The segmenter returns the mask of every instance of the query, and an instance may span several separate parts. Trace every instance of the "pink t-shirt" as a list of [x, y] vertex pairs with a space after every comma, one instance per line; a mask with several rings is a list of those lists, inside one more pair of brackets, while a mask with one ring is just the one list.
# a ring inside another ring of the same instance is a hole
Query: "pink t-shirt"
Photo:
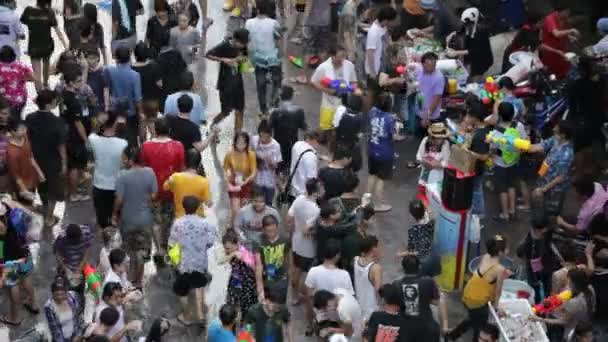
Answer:
[[15, 106], [20, 106], [26, 103], [27, 99], [26, 79], [27, 75], [31, 74], [32, 70], [30, 67], [23, 63], [17, 61], [10, 63], [0, 63], [0, 93], [6, 98], [10, 105]]

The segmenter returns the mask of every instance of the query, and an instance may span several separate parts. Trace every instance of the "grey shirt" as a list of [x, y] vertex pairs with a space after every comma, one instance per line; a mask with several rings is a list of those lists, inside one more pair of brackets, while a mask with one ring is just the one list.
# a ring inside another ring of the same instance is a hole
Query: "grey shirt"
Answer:
[[245, 235], [246, 239], [258, 242], [262, 231], [262, 219], [267, 215], [271, 215], [275, 217], [280, 224], [280, 216], [277, 210], [271, 207], [266, 205], [264, 210], [260, 212], [256, 212], [252, 204], [249, 204], [239, 210], [235, 220], [235, 226], [236, 230], [241, 232]]
[[122, 198], [121, 219], [121, 228], [122, 232], [132, 232], [142, 228], [142, 226], [152, 225], [153, 221], [153, 217], [151, 209], [151, 195], [158, 191], [156, 177], [153, 170], [148, 167], [136, 167], [128, 170], [123, 170], [119, 175], [116, 182], [116, 196]]
[[195, 28], [189, 27], [184, 31], [180, 30], [179, 27], [173, 27], [170, 32], [170, 46], [179, 51], [186, 64], [188, 65], [192, 64], [196, 53], [193, 52], [193, 47], [198, 48], [201, 41], [201, 35], [199, 31]]
[[309, 15], [307, 19], [305, 24], [308, 26], [329, 26], [331, 17], [331, 8], [329, 0], [312, 0], [312, 4]]

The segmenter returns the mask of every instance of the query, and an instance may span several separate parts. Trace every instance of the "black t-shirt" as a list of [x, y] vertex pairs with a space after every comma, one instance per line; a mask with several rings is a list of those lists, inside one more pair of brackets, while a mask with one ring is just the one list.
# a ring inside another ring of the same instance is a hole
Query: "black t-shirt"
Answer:
[[[94, 23], [91, 30], [93, 34], [88, 42], [83, 42], [80, 36], [81, 31], [79, 29], [72, 31], [68, 37], [70, 50], [78, 50], [84, 52], [90, 52], [88, 51], [96, 52], [100, 49], [105, 49], [104, 33], [103, 26], [98, 23]], [[87, 22], [86, 19], [81, 19], [78, 24], [78, 27], [82, 27]]]
[[263, 277], [264, 281], [279, 281], [287, 278], [287, 274], [286, 269], [289, 258], [291, 247], [290, 239], [280, 235], [277, 240], [273, 242], [269, 241], [263, 234], [262, 236], [258, 248], [263, 266]]
[[343, 115], [336, 130], [336, 139], [341, 143], [351, 147], [355, 145], [359, 140], [358, 134], [361, 132], [362, 124], [363, 121], [361, 116], [353, 113], [346, 112]]
[[97, 99], [97, 111], [103, 110], [104, 106], [104, 89], [109, 87], [107, 80], [104, 76], [104, 68], [101, 67], [96, 70], [92, 71], [88, 69], [87, 78], [87, 83], [92, 90], [95, 95]]
[[438, 289], [434, 280], [430, 277], [406, 276], [394, 282], [400, 289], [402, 296], [401, 308], [404, 315], [412, 317], [417, 317], [423, 320], [433, 320], [432, 310], [430, 305], [433, 300], [438, 300], [440, 295]]
[[113, 0], [112, 5], [112, 15], [113, 21], [118, 21], [118, 31], [114, 39], [125, 39], [132, 36], [132, 35], [136, 34], [136, 17], [138, 11], [143, 10], [143, 6], [140, 0], [125, 0], [124, 2], [127, 8], [129, 19], [129, 27], [125, 27], [123, 24], [121, 8], [120, 4], [120, 0]]
[[330, 199], [336, 197], [338, 197], [348, 190], [346, 182], [348, 173], [351, 172], [348, 168], [340, 168], [342, 169], [328, 167], [324, 167], [318, 171], [318, 178], [322, 183], [324, 187], [324, 199]]
[[26, 236], [19, 237], [17, 233], [14, 228], [12, 228], [5, 218], [10, 214], [10, 208], [2, 219], [7, 226], [6, 232], [4, 236], [0, 236], [0, 256], [0, 262], [11, 261], [17, 260], [26, 257], [30, 255], [29, 251], [25, 237]]
[[62, 96], [61, 117], [64, 119], [68, 126], [68, 133], [67, 137], [68, 145], [77, 144], [83, 144], [84, 142], [82, 138], [78, 132], [76, 125], [78, 122], [83, 123], [83, 118], [82, 107], [79, 100], [74, 92], [67, 90], [62, 91]]
[[[390, 63], [384, 63], [381, 69], [381, 73], [387, 74], [389, 78], [397, 78], [401, 76], [397, 71], [397, 66]], [[401, 85], [396, 85], [385, 87], [385, 90], [391, 92], [395, 94], [407, 94], [407, 82], [405, 82]]]
[[[235, 89], [243, 88], [243, 79], [238, 67], [233, 67], [221, 62], [220, 67], [217, 84], [217, 90], [222, 91], [229, 92]], [[217, 45], [207, 52], [207, 55], [216, 57], [232, 59], [242, 55], [246, 52], [233, 46], [229, 40], [226, 40]]]
[[298, 130], [305, 130], [307, 126], [305, 119], [305, 114], [302, 108], [291, 103], [287, 103], [283, 102], [280, 107], [271, 111], [270, 121], [273, 131], [273, 136], [281, 146], [286, 145], [285, 147], [290, 144], [292, 145], [298, 138]]
[[420, 334], [421, 331], [419, 323], [417, 320], [397, 314], [393, 314], [382, 311], [375, 311], [370, 317], [368, 321], [364, 336], [366, 337], [368, 341], [387, 341], [398, 342], [421, 341], [430, 341]]
[[202, 140], [202, 138], [199, 127], [195, 124], [189, 120], [177, 116], [169, 115], [171, 116], [166, 116], [169, 124], [170, 130], [170, 137], [175, 140], [181, 142], [184, 147], [185, 151], [187, 151], [193, 148], [193, 144]]
[[162, 94], [160, 87], [158, 85], [158, 81], [162, 79], [161, 71], [159, 66], [156, 62], [152, 62], [144, 65], [138, 66], [132, 66], [132, 69], [138, 72], [140, 75], [142, 93], [142, 97], [144, 101], [148, 100], [152, 100], [159, 99]]
[[28, 49], [31, 53], [35, 50], [46, 51], [52, 51], [54, 44], [51, 34], [51, 28], [56, 27], [58, 25], [56, 17], [54, 13], [51, 9], [40, 9], [42, 8], [27, 6], [23, 12], [20, 20], [24, 25], [28, 26], [29, 32]]
[[173, 27], [177, 26], [177, 22], [173, 18], [169, 18], [165, 24], [166, 25], [161, 24], [157, 16], [153, 16], [148, 20], [146, 32], [146, 39], [148, 40], [150, 47], [152, 51], [152, 56], [156, 57], [160, 51], [164, 42], [168, 41], [170, 35], [170, 31]]
[[[488, 134], [492, 129], [491, 127], [482, 127], [484, 128], [479, 128], [474, 131], [472, 138], [470, 147], [470, 151], [474, 152], [481, 155], [487, 155], [490, 151], [490, 145], [486, 142], [486, 138]], [[485, 167], [485, 162], [480, 160], [481, 161], [477, 161], [476, 170], [476, 174], [479, 176], [483, 174]]]
[[478, 29], [474, 37], [466, 37], [465, 42], [466, 49], [469, 53], [464, 58], [466, 64], [470, 65], [471, 71], [471, 76], [483, 75], [493, 63], [494, 60], [490, 43], [490, 37], [487, 30], [478, 28]]
[[187, 70], [187, 66], [180, 52], [174, 49], [170, 48], [165, 50], [162, 50], [156, 59], [158, 65], [162, 76], [163, 92], [164, 96], [177, 92], [180, 88], [180, 75]]
[[262, 304], [256, 304], [251, 306], [244, 318], [244, 322], [253, 324], [255, 340], [258, 341], [264, 341], [283, 342], [283, 326], [290, 322], [290, 313], [285, 305], [281, 305], [278, 312], [271, 317], [268, 316], [264, 310]]
[[26, 123], [29, 140], [30, 141], [34, 157], [44, 173], [46, 177], [52, 177], [61, 171], [61, 157], [59, 153], [59, 146], [65, 143], [66, 136], [65, 123], [62, 119], [50, 112], [38, 111], [30, 114], [26, 118]]
[[[345, 241], [345, 237], [351, 234], [355, 231], [356, 227], [356, 223], [354, 219], [350, 218], [348, 219], [330, 226], [324, 226], [318, 219], [314, 231], [317, 244], [317, 256], [323, 255], [327, 242], [331, 239], [335, 239], [341, 242], [341, 251], [344, 247]], [[340, 264], [345, 263], [341, 259]]]

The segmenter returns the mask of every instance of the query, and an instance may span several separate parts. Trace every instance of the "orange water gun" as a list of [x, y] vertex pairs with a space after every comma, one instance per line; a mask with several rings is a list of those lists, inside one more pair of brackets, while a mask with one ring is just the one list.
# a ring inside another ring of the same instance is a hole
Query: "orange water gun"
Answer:
[[558, 294], [550, 296], [544, 299], [541, 303], [537, 304], [532, 307], [532, 312], [539, 316], [545, 316], [559, 308], [559, 307], [572, 298], [572, 291], [566, 290]]
[[245, 329], [240, 332], [237, 337], [237, 341], [240, 342], [253, 342], [255, 341], [252, 335], [251, 330], [252, 332], [251, 325], [248, 324]]

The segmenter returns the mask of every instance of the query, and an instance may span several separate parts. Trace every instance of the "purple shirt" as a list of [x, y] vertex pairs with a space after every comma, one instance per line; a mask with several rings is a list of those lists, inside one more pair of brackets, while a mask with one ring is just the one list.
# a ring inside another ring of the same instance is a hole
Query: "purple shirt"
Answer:
[[595, 216], [603, 211], [604, 205], [608, 199], [608, 194], [600, 183], [595, 183], [595, 190], [593, 195], [583, 203], [579, 212], [577, 219], [576, 228], [581, 231], [586, 230], [589, 224]]
[[[418, 83], [418, 86], [423, 98], [423, 102], [421, 110], [418, 114], [419, 117], [423, 113], [428, 111], [435, 96], [442, 96], [444, 92], [445, 82], [445, 76], [438, 70], [436, 70], [432, 73], [424, 73], [422, 65], [416, 64], [415, 76]], [[441, 108], [441, 102], [430, 116], [430, 119], [439, 119]]]

